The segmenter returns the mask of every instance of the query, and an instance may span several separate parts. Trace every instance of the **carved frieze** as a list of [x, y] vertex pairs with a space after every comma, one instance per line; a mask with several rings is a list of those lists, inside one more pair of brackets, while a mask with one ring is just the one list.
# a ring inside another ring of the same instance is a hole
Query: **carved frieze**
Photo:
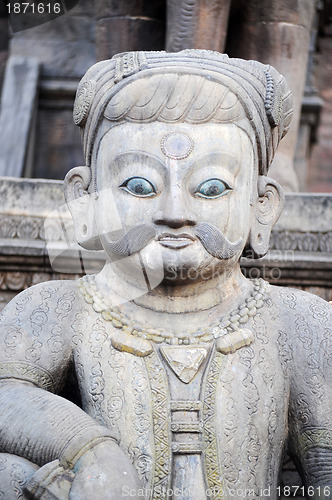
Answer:
[[292, 231], [287, 230], [283, 231], [273, 231], [270, 240], [270, 250], [279, 250], [286, 251], [288, 250], [306, 252], [322, 252], [327, 253], [332, 251], [332, 231], [323, 232], [307, 231], [303, 232], [299, 231]]

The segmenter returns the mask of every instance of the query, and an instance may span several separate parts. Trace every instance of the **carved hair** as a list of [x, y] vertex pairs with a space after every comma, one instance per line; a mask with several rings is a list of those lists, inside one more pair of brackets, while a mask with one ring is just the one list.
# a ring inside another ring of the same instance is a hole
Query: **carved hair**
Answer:
[[105, 109], [104, 116], [111, 121], [147, 122], [160, 121], [168, 123], [185, 122], [196, 124], [207, 122], [224, 123], [234, 122], [245, 114], [239, 101], [233, 92], [218, 83], [197, 75], [165, 74], [167, 75], [155, 75], [148, 78], [137, 80], [128, 84], [113, 97]]
[[74, 109], [74, 122], [81, 127], [83, 144], [87, 165], [93, 167], [99, 142], [111, 126], [124, 121], [135, 122], [148, 122], [152, 121], [202, 123], [206, 122], [221, 123], [235, 123], [248, 133], [250, 129], [254, 131], [257, 158], [260, 174], [266, 174], [279, 142], [288, 130], [292, 114], [292, 98], [284, 79], [275, 69], [257, 62], [230, 58], [226, 55], [211, 51], [193, 50], [187, 50], [177, 53], [153, 52], [132, 52], [119, 55], [110, 60], [98, 63], [89, 70], [80, 83], [77, 93]]

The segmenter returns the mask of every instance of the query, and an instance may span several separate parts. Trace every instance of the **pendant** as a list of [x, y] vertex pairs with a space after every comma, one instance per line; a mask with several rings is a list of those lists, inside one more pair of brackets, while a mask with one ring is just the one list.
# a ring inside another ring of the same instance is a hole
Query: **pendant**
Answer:
[[203, 347], [177, 346], [164, 346], [160, 348], [161, 353], [168, 365], [179, 379], [183, 382], [187, 384], [192, 381], [192, 380], [198, 372], [208, 353], [208, 349]]

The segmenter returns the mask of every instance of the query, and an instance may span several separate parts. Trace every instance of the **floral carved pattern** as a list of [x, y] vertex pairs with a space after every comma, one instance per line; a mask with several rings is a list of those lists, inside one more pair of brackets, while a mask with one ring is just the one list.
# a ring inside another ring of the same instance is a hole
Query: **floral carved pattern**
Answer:
[[[31, 240], [40, 240], [45, 241], [45, 232], [44, 228], [45, 218], [41, 217], [23, 216], [6, 214], [2, 214], [0, 217], [0, 238]], [[63, 231], [63, 229], [59, 220], [55, 218], [54, 219], [48, 218], [47, 221], [47, 239], [54, 241], [66, 241], [66, 236]], [[70, 232], [70, 230], [73, 225], [72, 221], [69, 219], [66, 223], [67, 232]]]
[[29, 287], [35, 284], [41, 283], [55, 278], [60, 279], [64, 278], [69, 279], [75, 279], [79, 277], [77, 274], [66, 274], [66, 275], [47, 273], [16, 272], [0, 272], [0, 291], [9, 291], [18, 292], [24, 290]]
[[16, 378], [34, 383], [37, 386], [49, 391], [55, 386], [54, 381], [51, 375], [47, 371], [40, 368], [24, 362], [9, 362], [7, 363], [0, 363], [0, 378]]
[[104, 374], [101, 368], [101, 364], [97, 363], [91, 370], [90, 377], [90, 385], [89, 390], [90, 396], [93, 402], [94, 414], [94, 418], [103, 425], [105, 425], [102, 412], [102, 403], [104, 399], [104, 395], [105, 383]]
[[135, 360], [133, 374], [131, 382], [135, 399], [133, 407], [135, 414], [135, 429], [137, 433], [134, 440], [129, 447], [129, 453], [139, 475], [139, 476], [144, 489], [151, 490], [151, 472], [153, 461], [153, 457], [146, 451], [146, 436], [151, 432], [152, 420], [147, 414], [146, 408], [144, 404], [145, 396], [146, 392], [150, 390], [147, 373], [143, 365]]
[[15, 494], [17, 498], [23, 498], [23, 488], [26, 484], [27, 479], [25, 470], [24, 469], [20, 464], [12, 464], [10, 477], [11, 475], [11, 485]]
[[326, 448], [331, 449], [332, 447], [332, 432], [330, 429], [320, 428], [310, 428], [312, 429], [307, 429], [301, 433], [299, 440], [299, 444], [302, 451], [304, 453], [311, 448], [318, 447]]
[[270, 250], [286, 250], [310, 252], [332, 252], [332, 231], [324, 232], [311, 232], [289, 231], [273, 231], [270, 240]]
[[155, 445], [155, 467], [151, 498], [161, 500], [160, 491], [168, 491], [171, 472], [171, 451], [170, 438], [171, 434], [170, 423], [171, 419], [170, 414], [170, 405], [168, 383], [166, 374], [161, 365], [156, 353], [154, 351], [149, 355], [144, 358], [149, 377], [151, 389], [153, 405], [153, 422]]
[[203, 404], [203, 435], [204, 451], [205, 471], [207, 486], [212, 493], [211, 500], [226, 500], [227, 497], [223, 479], [222, 478], [220, 465], [218, 460], [219, 452], [218, 454], [217, 444], [215, 422], [215, 403], [217, 391], [217, 386], [220, 379], [220, 371], [223, 363], [224, 357], [221, 353], [213, 352], [204, 385]]

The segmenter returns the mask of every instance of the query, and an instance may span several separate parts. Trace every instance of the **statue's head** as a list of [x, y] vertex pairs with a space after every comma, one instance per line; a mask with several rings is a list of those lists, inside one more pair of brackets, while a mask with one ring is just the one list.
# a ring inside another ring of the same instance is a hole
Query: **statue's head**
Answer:
[[283, 197], [280, 185], [266, 176], [278, 144], [288, 130], [292, 113], [291, 95], [282, 76], [273, 68], [257, 62], [231, 58], [215, 52], [196, 50], [187, 50], [179, 53], [136, 52], [117, 55], [110, 60], [98, 63], [89, 69], [79, 85], [74, 110], [74, 121], [80, 127], [87, 166], [74, 168], [68, 173], [65, 183], [66, 195], [74, 220], [78, 242], [86, 249], [104, 249], [110, 258], [144, 252], [148, 262], [156, 250], [161, 251], [164, 266], [207, 268], [213, 266], [232, 267], [243, 254], [253, 257], [262, 256], [267, 252], [271, 229], [281, 212]]

